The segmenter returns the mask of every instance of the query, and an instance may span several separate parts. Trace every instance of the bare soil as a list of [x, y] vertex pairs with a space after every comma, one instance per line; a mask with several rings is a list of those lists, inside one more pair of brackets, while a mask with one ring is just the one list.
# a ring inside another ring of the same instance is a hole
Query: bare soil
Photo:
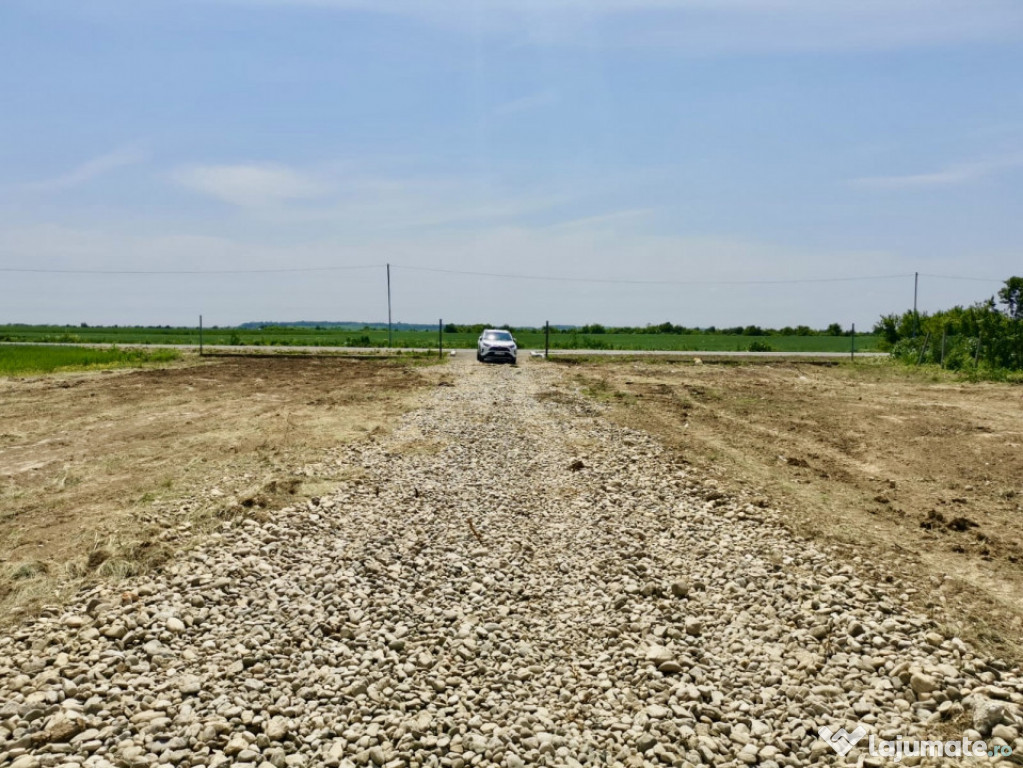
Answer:
[[723, 490], [748, 496], [757, 504], [779, 509], [795, 533], [831, 542], [836, 557], [852, 559], [879, 572], [883, 579], [901, 579], [915, 598], [951, 629], [1005, 657], [1023, 659], [1023, 386], [995, 383], [965, 383], [945, 374], [922, 373], [886, 362], [822, 365], [795, 362], [762, 364], [704, 364], [664, 360], [651, 362], [592, 362], [572, 367], [574, 379], [592, 396], [613, 404], [612, 417], [627, 425], [655, 433]]
[[[780, 510], [794, 533], [831, 543], [836, 558], [851, 560], [889, 581], [895, 580], [950, 629], [1004, 658], [1023, 658], [1023, 386], [964, 382], [877, 362], [837, 365], [786, 362], [698, 365], [689, 360], [570, 361], [562, 383], [540, 397], [561, 399], [592, 415], [572, 389], [612, 405], [611, 418], [654, 434], [671, 447], [712, 501], [722, 491]], [[359, 482], [359, 469], [333, 460], [331, 449], [341, 443], [381, 435], [433, 385], [449, 383], [452, 372], [407, 361], [285, 357], [208, 359], [160, 369], [0, 379], [0, 624], [59, 601], [85, 581], [130, 575], [157, 565], [225, 515], [265, 515], [282, 506], [309, 503], [344, 479]], [[412, 440], [402, 450], [431, 454], [439, 446]]]
[[443, 375], [438, 370], [408, 361], [287, 357], [204, 359], [168, 368], [0, 379], [0, 623], [20, 617], [60, 597], [87, 579], [125, 576], [157, 565], [214, 519], [304, 502], [352, 469], [330, 461], [330, 448], [344, 442], [379, 435], [415, 402], [414, 393]]

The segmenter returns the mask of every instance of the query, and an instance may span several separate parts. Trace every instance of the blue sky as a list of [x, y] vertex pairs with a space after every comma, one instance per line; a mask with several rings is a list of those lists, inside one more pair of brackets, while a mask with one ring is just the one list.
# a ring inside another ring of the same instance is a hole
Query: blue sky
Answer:
[[[684, 0], [411, 1], [399, 0], [150, 0], [146, 2], [7, 0], [0, 7], [0, 264], [8, 268], [232, 272], [207, 275], [114, 275], [0, 272], [0, 322], [193, 323], [201, 311], [211, 324], [261, 319], [383, 319], [387, 315], [383, 263], [394, 263], [395, 318], [403, 321], [622, 323], [871, 325], [882, 312], [903, 310], [912, 302], [912, 277], [846, 282], [731, 284], [735, 282], [912, 274], [968, 276], [974, 281], [921, 277], [921, 307], [932, 309], [991, 296], [1005, 277], [1023, 272], [1023, 46], [1023, 5], [1014, 0]], [[541, 281], [421, 271], [432, 269], [648, 283]], [[244, 271], [328, 266], [368, 269], [267, 274]]]

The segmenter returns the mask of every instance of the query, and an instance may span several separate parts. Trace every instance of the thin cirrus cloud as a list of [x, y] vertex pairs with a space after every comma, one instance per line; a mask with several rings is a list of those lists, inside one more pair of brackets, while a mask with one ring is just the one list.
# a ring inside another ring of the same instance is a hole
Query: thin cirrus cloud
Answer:
[[559, 94], [553, 88], [544, 90], [501, 103], [492, 109], [492, 113], [496, 116], [507, 116], [530, 111], [556, 104], [561, 100]]
[[[519, 0], [371, 0], [207, 0], [236, 5], [303, 7], [410, 17], [432, 25], [473, 34], [483, 33], [541, 44], [573, 46], [600, 40], [600, 45], [610, 47], [657, 47], [697, 55], [799, 51], [837, 51], [911, 48], [988, 41], [1011, 41], [1023, 38], [1023, 5], [1016, 0], [591, 0], [549, 0], [541, 4]], [[580, 34], [581, 29], [598, 35]]]
[[310, 205], [276, 207], [266, 220], [281, 223], [299, 223], [340, 226], [348, 233], [362, 233], [475, 228], [551, 215], [555, 210], [579, 201], [577, 196], [564, 189], [486, 189], [466, 178], [382, 177], [348, 177], [342, 182], [338, 180], [330, 192]]
[[29, 189], [40, 192], [56, 192], [79, 187], [121, 168], [142, 163], [149, 159], [149, 152], [137, 145], [133, 145], [120, 148], [93, 158], [58, 176], [27, 184]]
[[239, 207], [267, 207], [295, 200], [315, 198], [327, 193], [327, 185], [310, 175], [282, 165], [264, 164], [246, 164], [242, 165], [194, 165], [181, 168], [172, 173], [171, 177], [177, 184], [190, 190]]
[[1023, 167], [1023, 152], [998, 158], [950, 165], [938, 171], [914, 174], [862, 177], [851, 180], [853, 186], [864, 188], [883, 189], [901, 189], [947, 187], [952, 187], [970, 183], [1015, 168]]

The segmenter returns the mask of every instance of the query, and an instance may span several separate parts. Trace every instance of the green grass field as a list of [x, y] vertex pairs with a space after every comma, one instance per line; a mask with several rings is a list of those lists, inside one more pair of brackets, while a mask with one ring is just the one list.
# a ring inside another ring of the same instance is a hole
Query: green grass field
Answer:
[[[755, 342], [766, 344], [775, 352], [847, 352], [850, 347], [850, 338], [843, 336], [751, 336], [720, 334], [638, 334], [613, 333], [597, 334], [551, 333], [551, 349], [655, 350], [666, 351], [745, 351]], [[0, 325], [0, 340], [39, 343], [155, 344], [192, 345], [199, 343], [198, 328], [157, 328]], [[204, 329], [203, 342], [209, 345], [360, 347], [386, 347], [388, 334], [386, 330], [351, 330], [278, 327], [271, 330], [229, 329]], [[396, 331], [393, 335], [393, 346], [413, 348], [437, 348], [438, 334], [434, 331]], [[473, 349], [476, 343], [476, 335], [468, 333], [444, 334], [444, 348]], [[545, 345], [543, 332], [522, 331], [515, 334], [521, 348], [542, 349]], [[856, 350], [861, 351], [877, 351], [877, 337], [869, 334], [856, 337]]]
[[[772, 351], [787, 352], [845, 352], [850, 350], [850, 341], [849, 337], [811, 336], [771, 336], [755, 337], [720, 334], [586, 334], [551, 334], [551, 349], [581, 349], [687, 351], [745, 351], [755, 342], [768, 345]], [[527, 349], [544, 349], [544, 333], [518, 333], [516, 337], [520, 345]], [[856, 351], [877, 351], [876, 336], [856, 336]], [[475, 347], [476, 338], [472, 335], [464, 346]]]
[[0, 346], [0, 376], [4, 376], [100, 368], [130, 367], [149, 363], [168, 362], [178, 359], [181, 354], [175, 350], [167, 349], [154, 350], [76, 347], [72, 346], [22, 345]]

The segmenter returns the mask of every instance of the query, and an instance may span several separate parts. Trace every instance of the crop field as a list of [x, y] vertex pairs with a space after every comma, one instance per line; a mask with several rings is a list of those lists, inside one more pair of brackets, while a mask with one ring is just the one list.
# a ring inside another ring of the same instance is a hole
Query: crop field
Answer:
[[172, 362], [180, 357], [176, 350], [165, 349], [150, 350], [37, 345], [12, 345], [0, 347], [0, 375], [15, 375], [98, 368], [130, 367], [150, 363]]
[[[638, 350], [679, 351], [748, 351], [753, 344], [766, 345], [765, 351], [794, 352], [846, 352], [850, 350], [851, 338], [840, 336], [751, 336], [720, 334], [581, 334], [561, 333], [551, 335], [550, 343], [551, 349]], [[528, 349], [542, 349], [544, 345], [544, 333], [526, 333], [515, 334], [522, 347]], [[877, 338], [872, 335], [856, 336], [856, 351], [878, 351]], [[474, 348], [476, 341], [474, 337], [467, 340], [465, 346]]]
[[[554, 349], [695, 351], [748, 351], [753, 344], [765, 351], [796, 352], [845, 352], [850, 350], [851, 340], [845, 336], [752, 336], [724, 334], [608, 333], [594, 334], [559, 332], [550, 335], [550, 347]], [[91, 327], [6, 325], [0, 327], [0, 341], [52, 343], [145, 344], [195, 345], [199, 343], [198, 328]], [[380, 329], [357, 330], [328, 328], [323, 329], [281, 326], [263, 330], [257, 329], [204, 328], [203, 342], [210, 345], [267, 346], [314, 346], [359, 348], [388, 346], [388, 332]], [[410, 348], [437, 348], [439, 333], [435, 330], [416, 331], [403, 330], [392, 333], [392, 346]], [[444, 348], [471, 349], [475, 347], [477, 335], [472, 333], [443, 333]], [[516, 331], [517, 342], [523, 349], [543, 349], [545, 341], [543, 331]], [[856, 336], [856, 350], [861, 351], [877, 351], [877, 337], [870, 335]]]

